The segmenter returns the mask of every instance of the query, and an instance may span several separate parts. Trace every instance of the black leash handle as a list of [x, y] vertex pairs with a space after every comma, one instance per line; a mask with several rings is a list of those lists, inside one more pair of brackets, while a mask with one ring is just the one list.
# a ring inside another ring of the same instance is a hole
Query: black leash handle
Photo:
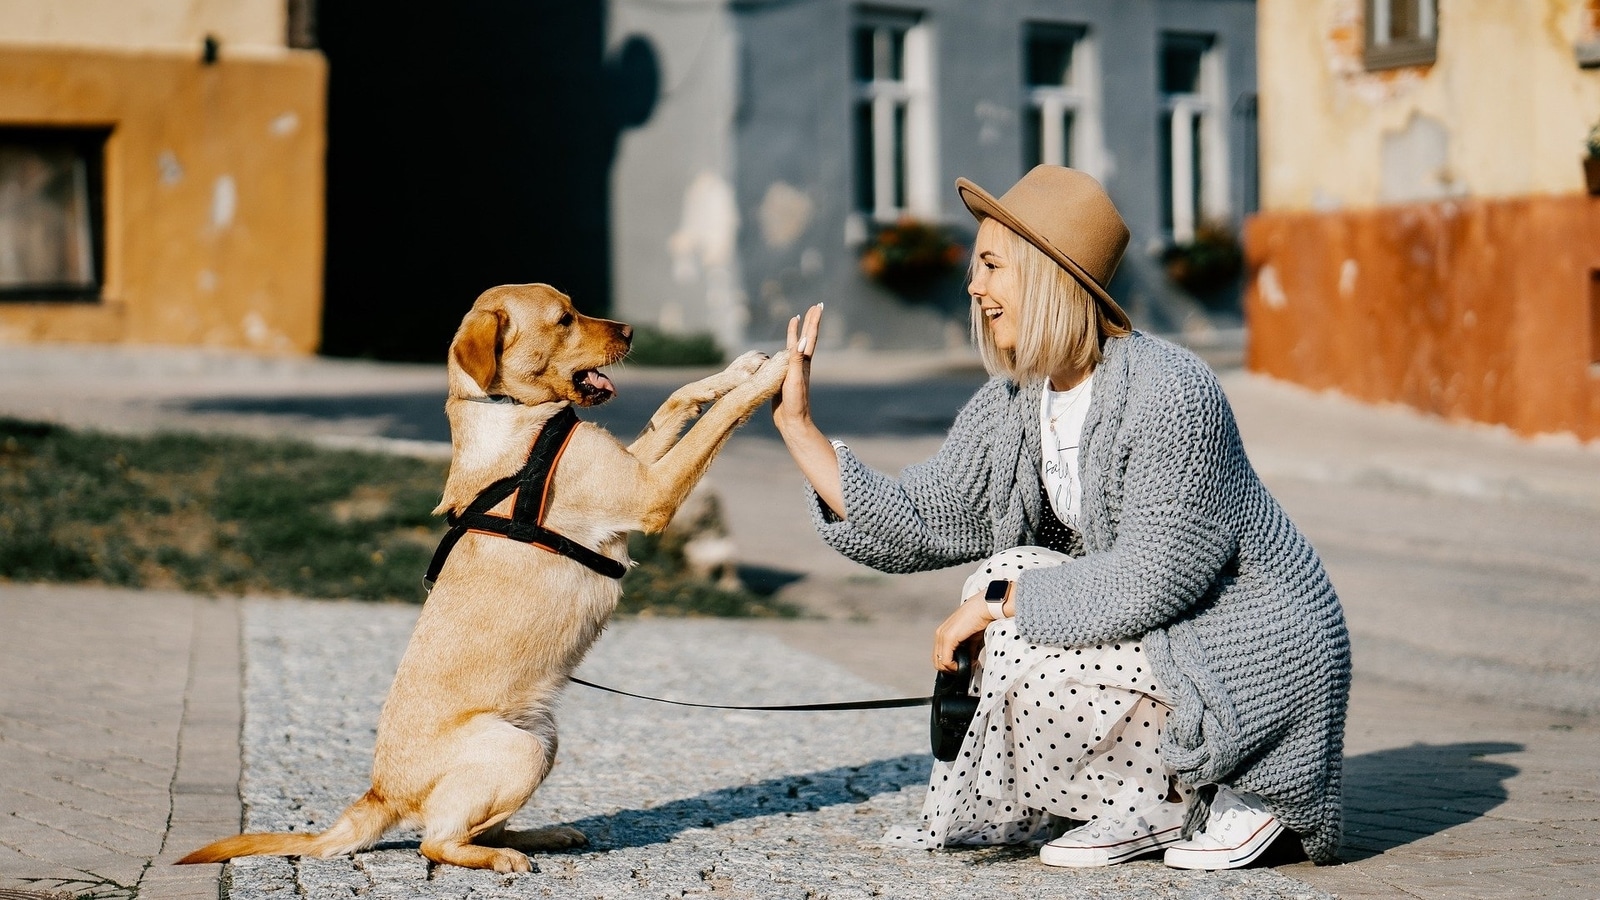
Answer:
[[571, 677], [569, 681], [594, 689], [648, 701], [695, 708], [753, 711], [834, 711], [905, 708], [929, 705], [933, 697], [902, 698], [806, 704], [778, 705], [722, 705], [673, 700], [637, 694]]

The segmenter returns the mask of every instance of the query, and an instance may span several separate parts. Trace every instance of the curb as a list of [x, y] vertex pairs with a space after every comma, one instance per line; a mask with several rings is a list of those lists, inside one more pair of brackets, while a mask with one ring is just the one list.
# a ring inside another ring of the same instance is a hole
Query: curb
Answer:
[[171, 810], [160, 853], [146, 870], [139, 884], [140, 900], [216, 900], [222, 892], [223, 864], [174, 866], [173, 861], [207, 843], [239, 832], [242, 820], [241, 798], [242, 661], [239, 601], [233, 597], [196, 602], [194, 634], [179, 737], [178, 762], [171, 787]]

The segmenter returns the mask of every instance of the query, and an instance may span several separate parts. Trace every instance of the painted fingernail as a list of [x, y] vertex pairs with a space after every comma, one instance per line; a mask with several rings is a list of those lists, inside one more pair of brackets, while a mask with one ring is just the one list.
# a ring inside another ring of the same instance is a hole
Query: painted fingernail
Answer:
[[797, 352], [803, 355], [806, 351], [808, 342], [806, 338], [801, 338], [796, 348]]

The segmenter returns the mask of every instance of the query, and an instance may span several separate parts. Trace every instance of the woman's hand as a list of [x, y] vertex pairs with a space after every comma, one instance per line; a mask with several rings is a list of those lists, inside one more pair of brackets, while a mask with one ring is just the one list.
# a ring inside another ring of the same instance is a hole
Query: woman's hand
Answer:
[[988, 624], [994, 620], [982, 594], [975, 594], [967, 599], [936, 629], [933, 653], [933, 662], [936, 669], [945, 672], [954, 672], [957, 668], [954, 658], [955, 649], [962, 643], [971, 640], [974, 653], [981, 644], [981, 638]]
[[809, 380], [812, 358], [815, 352], [823, 305], [819, 303], [806, 311], [803, 316], [795, 316], [788, 324], [787, 347], [791, 352], [788, 371], [782, 390], [773, 400], [774, 422], [786, 439], [792, 434], [798, 435], [812, 425], [809, 398]]
[[794, 460], [820, 498], [840, 520], [846, 516], [838, 459], [831, 443], [816, 426], [810, 417], [809, 380], [812, 357], [815, 353], [823, 306], [818, 304], [807, 310], [803, 317], [795, 316], [788, 326], [787, 345], [791, 352], [784, 385], [773, 401], [774, 422]]

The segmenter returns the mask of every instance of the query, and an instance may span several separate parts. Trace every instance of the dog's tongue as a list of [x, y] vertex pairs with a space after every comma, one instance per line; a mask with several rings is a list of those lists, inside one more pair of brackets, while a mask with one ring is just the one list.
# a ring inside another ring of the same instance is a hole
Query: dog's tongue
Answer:
[[583, 382], [592, 389], [612, 394], [616, 393], [615, 385], [607, 375], [598, 370], [590, 370], [585, 373]]

